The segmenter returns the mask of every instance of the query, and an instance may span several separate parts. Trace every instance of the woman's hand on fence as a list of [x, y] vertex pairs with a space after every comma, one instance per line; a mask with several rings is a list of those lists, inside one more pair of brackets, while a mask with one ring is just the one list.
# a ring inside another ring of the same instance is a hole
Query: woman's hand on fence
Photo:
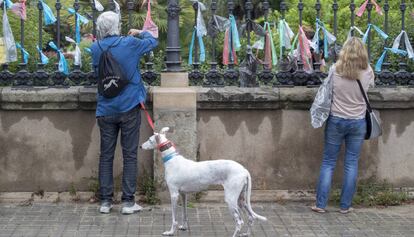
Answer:
[[130, 29], [128, 33], [128, 35], [136, 36], [137, 35], [143, 32], [142, 30], [134, 29]]

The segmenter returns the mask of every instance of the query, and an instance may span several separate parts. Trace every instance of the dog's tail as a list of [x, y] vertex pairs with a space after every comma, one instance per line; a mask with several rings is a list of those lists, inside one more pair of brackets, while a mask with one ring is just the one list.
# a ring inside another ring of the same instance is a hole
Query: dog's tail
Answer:
[[247, 171], [248, 176], [247, 177], [247, 186], [246, 199], [245, 197], [246, 202], [246, 206], [249, 213], [256, 219], [258, 219], [262, 221], [267, 221], [267, 218], [263, 216], [256, 214], [252, 209], [250, 201], [252, 185], [250, 173], [248, 172]]

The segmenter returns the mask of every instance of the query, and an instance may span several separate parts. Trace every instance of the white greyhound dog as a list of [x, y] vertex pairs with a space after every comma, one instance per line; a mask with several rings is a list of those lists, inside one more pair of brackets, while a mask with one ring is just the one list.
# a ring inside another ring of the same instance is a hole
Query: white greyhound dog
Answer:
[[165, 168], [165, 179], [171, 196], [172, 212], [172, 225], [170, 230], [163, 233], [163, 235], [171, 236], [175, 233], [177, 225], [176, 216], [177, 204], [180, 194], [183, 200], [183, 215], [182, 224], [178, 229], [183, 230], [188, 230], [188, 223], [186, 207], [187, 207], [187, 193], [198, 192], [207, 189], [209, 185], [223, 185], [225, 196], [225, 201], [228, 205], [231, 214], [235, 221], [236, 225], [233, 237], [238, 236], [243, 224], [243, 221], [240, 210], [245, 210], [248, 216], [248, 227], [246, 233], [241, 234], [241, 236], [246, 236], [250, 235], [252, 225], [255, 218], [266, 222], [267, 218], [257, 214], [252, 210], [250, 202], [251, 190], [251, 177], [249, 171], [237, 162], [229, 160], [217, 160], [197, 162], [187, 159], [178, 153], [172, 142], [167, 139], [165, 133], [169, 131], [169, 127], [163, 127], [159, 133], [154, 133], [146, 142], [142, 144], [141, 148], [147, 150], [158, 148], [161, 153]]

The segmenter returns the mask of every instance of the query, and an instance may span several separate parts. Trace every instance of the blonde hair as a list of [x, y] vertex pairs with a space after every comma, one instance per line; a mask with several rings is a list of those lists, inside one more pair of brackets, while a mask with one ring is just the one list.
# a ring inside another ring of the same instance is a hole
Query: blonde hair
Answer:
[[366, 47], [362, 41], [362, 40], [356, 37], [351, 37], [344, 43], [343, 47], [340, 52], [338, 61], [336, 64], [336, 72], [340, 75], [346, 78], [355, 80], [360, 79], [360, 74], [362, 70], [366, 70], [369, 65], [368, 53]]

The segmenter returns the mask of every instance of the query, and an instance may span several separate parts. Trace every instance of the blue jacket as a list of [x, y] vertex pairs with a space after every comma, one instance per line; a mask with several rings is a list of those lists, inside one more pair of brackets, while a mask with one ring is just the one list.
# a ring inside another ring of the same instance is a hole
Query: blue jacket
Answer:
[[[110, 49], [110, 51], [125, 73], [130, 82], [119, 95], [113, 98], [106, 98], [101, 95], [97, 94], [97, 101], [96, 116], [108, 116], [115, 115], [126, 112], [132, 109], [140, 103], [145, 101], [146, 97], [146, 91], [142, 81], [140, 71], [138, 67], [141, 57], [152, 50], [158, 45], [158, 41], [148, 32], [144, 32], [140, 34], [140, 38], [137, 38], [130, 36], [123, 37], [117, 46]], [[99, 60], [102, 52], [97, 43], [98, 42], [94, 42], [91, 47], [93, 65], [96, 73], [98, 68]], [[120, 38], [120, 36], [109, 36], [99, 41], [100, 46], [105, 50], [109, 46]]]

